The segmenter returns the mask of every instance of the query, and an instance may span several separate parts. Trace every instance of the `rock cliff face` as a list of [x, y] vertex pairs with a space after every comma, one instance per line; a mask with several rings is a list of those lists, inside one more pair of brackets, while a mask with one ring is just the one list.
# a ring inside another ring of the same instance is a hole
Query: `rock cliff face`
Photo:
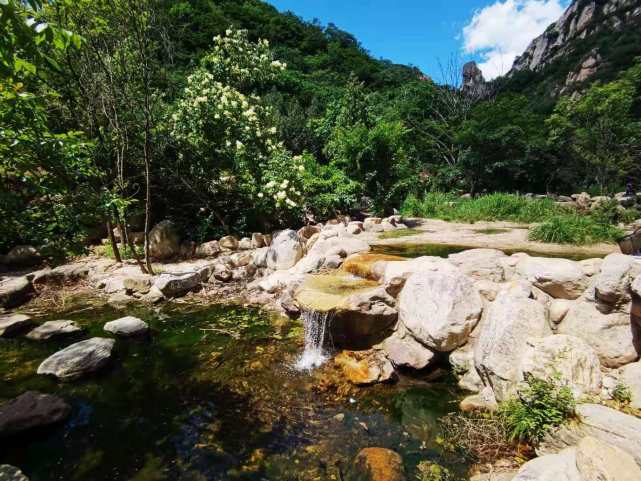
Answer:
[[555, 68], [559, 87], [563, 88], [575, 83], [587, 80], [598, 72], [603, 65], [610, 63], [631, 62], [634, 56], [638, 54], [638, 42], [634, 40], [641, 30], [641, 0], [574, 0], [559, 20], [553, 24], [540, 36], [533, 40], [525, 52], [515, 60], [510, 76], [523, 71], [539, 72], [553, 64], [564, 63], [563, 67]]

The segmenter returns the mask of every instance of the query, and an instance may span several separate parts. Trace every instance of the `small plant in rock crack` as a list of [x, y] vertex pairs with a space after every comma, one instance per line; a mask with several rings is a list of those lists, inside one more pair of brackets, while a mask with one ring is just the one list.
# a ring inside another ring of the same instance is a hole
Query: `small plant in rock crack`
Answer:
[[511, 439], [536, 444], [542, 439], [547, 432], [574, 417], [576, 404], [574, 397], [569, 387], [562, 385], [555, 379], [540, 379], [529, 375], [525, 380], [525, 386], [519, 390], [517, 397], [501, 404], [499, 414], [505, 421]]
[[612, 399], [617, 402], [625, 405], [629, 404], [632, 400], [632, 395], [629, 387], [622, 383], [618, 383], [615, 387], [612, 392]]

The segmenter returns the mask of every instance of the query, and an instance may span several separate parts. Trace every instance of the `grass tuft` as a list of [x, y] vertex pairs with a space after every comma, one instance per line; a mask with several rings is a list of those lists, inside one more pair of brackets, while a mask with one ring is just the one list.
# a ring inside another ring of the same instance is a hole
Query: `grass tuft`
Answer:
[[550, 243], [584, 245], [602, 242], [611, 242], [615, 241], [623, 235], [623, 231], [615, 226], [599, 222], [592, 217], [588, 216], [582, 216], [578, 214], [567, 214], [554, 216], [542, 223], [532, 228], [529, 233], [529, 239], [542, 242]]

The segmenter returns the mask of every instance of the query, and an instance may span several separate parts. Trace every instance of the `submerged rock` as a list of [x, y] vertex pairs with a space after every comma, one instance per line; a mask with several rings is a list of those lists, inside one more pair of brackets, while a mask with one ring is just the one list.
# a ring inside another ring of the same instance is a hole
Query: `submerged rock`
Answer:
[[32, 326], [32, 322], [29, 316], [22, 314], [6, 314], [4, 315], [0, 315], [0, 337], [11, 337], [17, 335]]
[[29, 478], [19, 469], [13, 466], [9, 465], [0, 465], [0, 481], [29, 481]]
[[371, 447], [362, 449], [355, 458], [354, 465], [355, 474], [361, 479], [365, 481], [406, 481], [403, 465], [403, 461], [400, 455], [394, 451], [382, 448]]
[[67, 320], [57, 320], [55, 321], [47, 321], [29, 332], [26, 336], [28, 339], [35, 340], [43, 340], [75, 334], [84, 330], [73, 321]]
[[104, 326], [104, 330], [116, 335], [125, 337], [146, 334], [149, 329], [148, 324], [140, 319], [132, 316], [128, 316], [113, 321], [107, 322]]
[[74, 380], [99, 370], [105, 366], [111, 358], [115, 340], [104, 338], [95, 337], [71, 345], [64, 349], [55, 353], [43, 361], [38, 368], [37, 373], [39, 374], [52, 375], [63, 381], [69, 381]]
[[27, 391], [21, 395], [1, 405], [0, 406], [0, 438], [22, 433], [29, 430], [57, 423], [67, 418], [71, 411], [70, 406], [62, 399], [56, 396], [41, 393], [33, 391]]
[[369, 350], [367, 351], [343, 351], [334, 358], [334, 362], [336, 366], [340, 367], [347, 380], [353, 384], [361, 386], [384, 382], [394, 379], [395, 373], [393, 366], [381, 351], [375, 350]]

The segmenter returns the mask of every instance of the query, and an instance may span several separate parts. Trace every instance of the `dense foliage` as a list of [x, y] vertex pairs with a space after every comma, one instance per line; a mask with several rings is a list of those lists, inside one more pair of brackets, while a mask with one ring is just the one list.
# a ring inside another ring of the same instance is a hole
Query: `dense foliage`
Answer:
[[[639, 180], [641, 159], [641, 61], [607, 83], [595, 83], [580, 95], [561, 97], [553, 109], [540, 107], [531, 91], [485, 89], [481, 95], [450, 86], [439, 86], [416, 69], [372, 58], [348, 32], [281, 13], [260, 0], [93, 0], [38, 2], [0, 1], [0, 178], [1, 252], [19, 243], [77, 245], [106, 223], [140, 232], [166, 217], [178, 222], [187, 236], [199, 241], [222, 233], [269, 229], [361, 210], [384, 214], [402, 206], [406, 212], [460, 219], [502, 218], [527, 222], [548, 220], [554, 207], [525, 204], [517, 208], [509, 197], [487, 197], [478, 204], [456, 203], [455, 213], [446, 210], [433, 192], [571, 192], [582, 190], [601, 193], [621, 189], [630, 175]], [[560, 238], [553, 225], [540, 228], [537, 238]], [[584, 242], [602, 238], [594, 232]]]

